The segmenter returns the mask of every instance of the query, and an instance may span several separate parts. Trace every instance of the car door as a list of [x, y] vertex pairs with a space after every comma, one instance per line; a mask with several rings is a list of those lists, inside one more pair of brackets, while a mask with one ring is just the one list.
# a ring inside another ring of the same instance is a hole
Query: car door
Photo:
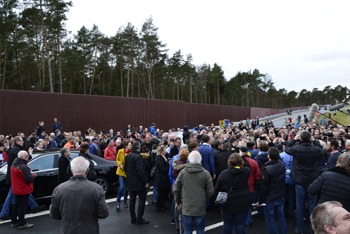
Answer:
[[54, 189], [57, 185], [58, 169], [58, 160], [59, 154], [48, 154], [35, 158], [28, 163], [31, 169], [32, 173], [37, 174], [33, 184], [34, 185], [33, 196], [37, 199], [47, 198], [51, 196]]

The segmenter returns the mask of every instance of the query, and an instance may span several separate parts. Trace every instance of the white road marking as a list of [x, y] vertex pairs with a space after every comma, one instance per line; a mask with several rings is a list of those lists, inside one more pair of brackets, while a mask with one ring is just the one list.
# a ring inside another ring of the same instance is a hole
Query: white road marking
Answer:
[[[47, 211], [43, 211], [32, 214], [27, 214], [26, 213], [25, 218], [28, 219], [41, 216], [45, 215], [49, 215], [49, 210], [45, 210]], [[116, 202], [116, 198], [111, 198], [106, 200], [106, 203]], [[10, 220], [0, 221], [0, 225], [5, 223], [9, 223], [11, 222], [11, 218]], [[153, 194], [152, 190], [151, 192], [148, 192], [147, 195], [151, 195]], [[122, 197], [121, 200], [124, 200], [124, 197]], [[128, 195], [128, 199], [130, 198]]]

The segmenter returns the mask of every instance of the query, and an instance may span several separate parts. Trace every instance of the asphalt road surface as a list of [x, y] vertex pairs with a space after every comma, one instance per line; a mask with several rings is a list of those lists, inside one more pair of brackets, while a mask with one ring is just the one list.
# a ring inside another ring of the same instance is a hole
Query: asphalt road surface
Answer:
[[[115, 197], [117, 189], [112, 192], [107, 199], [107, 202], [110, 208], [110, 215], [105, 219], [99, 221], [100, 229], [100, 233], [105, 234], [113, 233], [132, 234], [136, 233], [149, 234], [154, 234], [175, 233], [175, 227], [170, 224], [170, 209], [162, 213], [155, 212], [155, 206], [150, 203], [147, 207], [146, 205], [144, 218], [150, 221], [150, 224], [142, 225], [136, 225], [130, 223], [129, 209], [122, 208], [122, 212], [116, 212], [115, 207]], [[60, 221], [51, 219], [48, 210], [47, 210], [33, 214], [26, 214], [26, 219], [28, 223], [33, 223], [34, 227], [26, 230], [25, 233], [49, 233], [51, 234], [60, 233]], [[212, 234], [222, 233], [222, 220], [219, 208], [214, 208], [207, 211], [206, 220], [206, 229], [205, 233]], [[246, 227], [246, 234], [268, 234], [267, 226], [264, 219], [258, 218], [253, 210], [253, 225], [249, 227]], [[18, 228], [12, 228], [10, 220], [0, 221], [0, 227], [1, 233], [11, 234], [19, 232]], [[286, 217], [287, 229], [287, 233], [290, 234], [295, 233], [296, 224], [293, 218]], [[152, 196], [150, 192], [146, 199], [150, 202], [152, 201]], [[170, 202], [168, 201], [165, 206], [170, 207]], [[308, 227], [308, 221], [306, 221], [306, 227]], [[308, 229], [304, 232], [308, 234]]]
[[[273, 122], [275, 127], [278, 128], [282, 127], [284, 126], [284, 122], [285, 118], [289, 118], [289, 117], [293, 118], [297, 120], [298, 115], [302, 116], [301, 123], [304, 123], [304, 115], [305, 113], [308, 117], [308, 110], [303, 110], [305, 111], [296, 112], [292, 112], [292, 115], [288, 115], [287, 112], [285, 115], [275, 118], [271, 118], [271, 119]], [[323, 113], [328, 112], [322, 108], [320, 112], [321, 113]]]

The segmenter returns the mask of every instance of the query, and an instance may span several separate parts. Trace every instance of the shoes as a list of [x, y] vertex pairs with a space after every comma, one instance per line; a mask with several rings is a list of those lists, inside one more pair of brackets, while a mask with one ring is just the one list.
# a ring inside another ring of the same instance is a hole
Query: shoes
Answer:
[[11, 219], [11, 216], [8, 215], [4, 217], [0, 217], [0, 220], [3, 221]]
[[297, 234], [303, 234], [303, 232], [299, 232], [297, 228], [296, 227], [295, 232]]
[[11, 224], [11, 227], [16, 227], [20, 224], [18, 222], [15, 224]]
[[126, 201], [124, 203], [124, 208], [128, 208], [128, 205]]
[[45, 205], [42, 205], [38, 206], [34, 209], [30, 212], [32, 213], [36, 213], [42, 211], [46, 209], [46, 206]]
[[147, 207], [149, 205], [148, 201], [146, 201], [145, 204]]
[[117, 204], [116, 209], [116, 211], [120, 212], [121, 210], [120, 204]]
[[175, 221], [171, 221], [171, 225], [175, 226], [173, 225], [175, 225]]
[[20, 226], [19, 225], [19, 229], [26, 229], [30, 228], [34, 226], [34, 224], [25, 223], [27, 224]]
[[156, 204], [156, 201], [152, 201], [151, 204], [154, 205]]
[[144, 219], [140, 219], [142, 220], [135, 222], [139, 225], [146, 224], [149, 224], [149, 221]]
[[134, 224], [136, 223], [136, 217], [135, 219], [131, 219], [131, 223]]

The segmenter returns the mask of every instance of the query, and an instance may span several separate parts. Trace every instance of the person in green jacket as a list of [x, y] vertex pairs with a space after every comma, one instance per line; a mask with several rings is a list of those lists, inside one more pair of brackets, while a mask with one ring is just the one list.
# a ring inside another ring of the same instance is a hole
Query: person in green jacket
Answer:
[[204, 234], [205, 225], [206, 203], [207, 200], [210, 199], [214, 192], [214, 188], [213, 183], [211, 176], [208, 171], [203, 168], [201, 164], [202, 158], [198, 151], [192, 151], [188, 157], [188, 158], [190, 164], [180, 172], [176, 180], [173, 188], [177, 209], [182, 209], [184, 229], [186, 234], [193, 233], [193, 222], [195, 222], [196, 230], [197, 234]]

